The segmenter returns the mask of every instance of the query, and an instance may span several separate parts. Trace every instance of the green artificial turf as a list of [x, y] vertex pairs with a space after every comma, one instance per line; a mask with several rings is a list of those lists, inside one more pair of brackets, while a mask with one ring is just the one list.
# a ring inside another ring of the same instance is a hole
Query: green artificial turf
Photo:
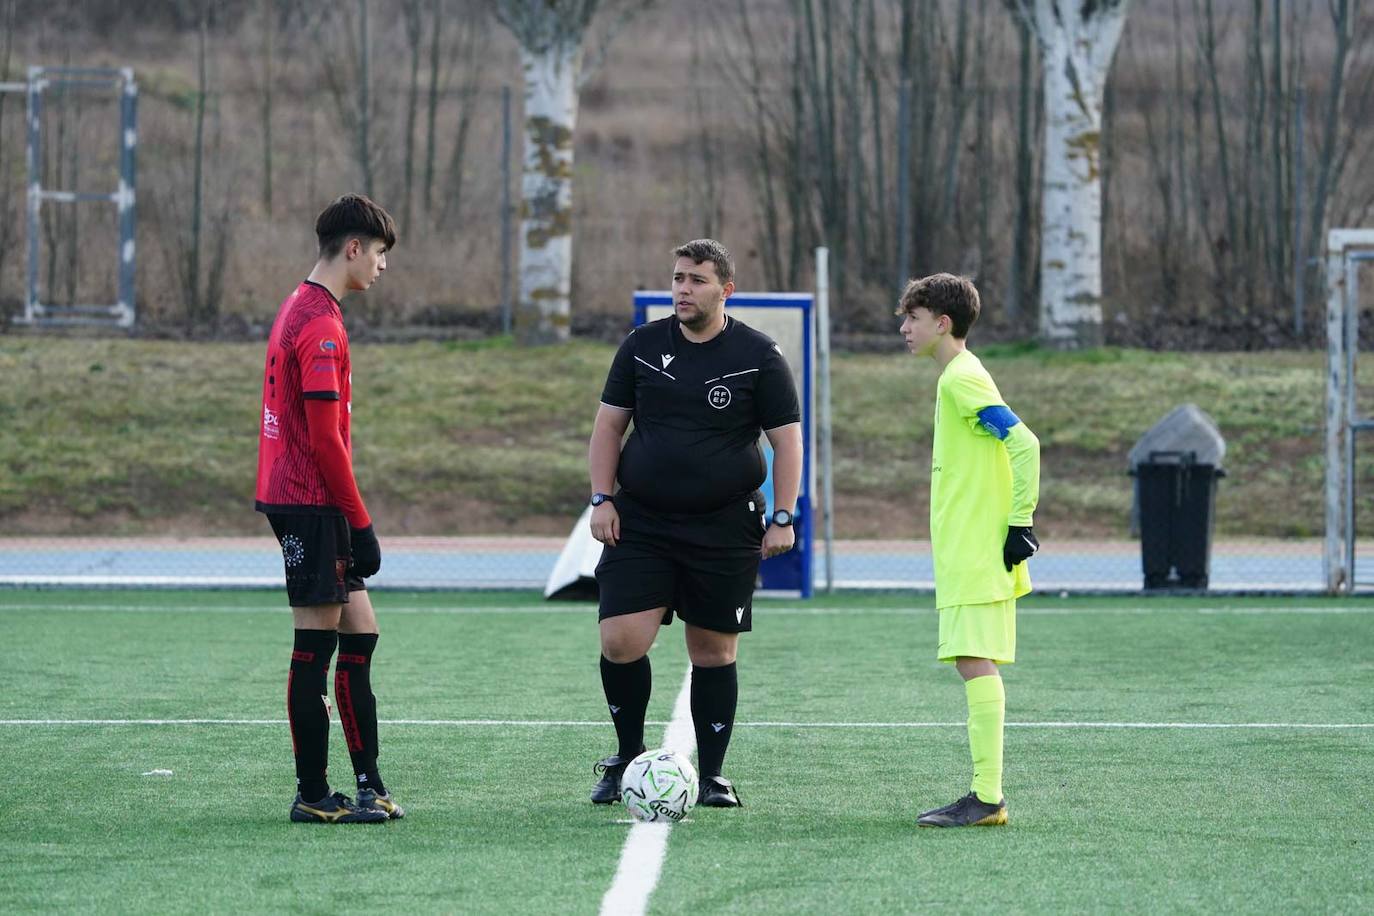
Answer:
[[[1355, 912], [1374, 896], [1374, 834], [1363, 801], [1374, 776], [1373, 683], [1374, 605], [1323, 599], [1030, 599], [1021, 605], [1018, 664], [1004, 669], [1008, 697], [1005, 788], [1012, 822], [1005, 829], [916, 830], [915, 815], [968, 791], [963, 693], [953, 669], [932, 660], [936, 621], [929, 598], [892, 593], [758, 604], [755, 632], [742, 638], [739, 719], [726, 768], [746, 804], [741, 810], [698, 810], [671, 831], [662, 875], [649, 903], [650, 913], [1023, 912]], [[383, 633], [373, 670], [382, 723], [382, 773], [409, 816], [381, 826], [292, 825], [286, 818], [294, 783], [283, 696], [292, 630], [276, 592], [1, 591], [0, 620], [7, 638], [0, 699], [8, 803], [0, 807], [0, 897], [7, 911], [595, 913], [611, 884], [628, 829], [623, 808], [590, 806], [591, 763], [615, 749], [598, 681], [595, 609], [589, 604], [545, 604], [530, 594], [374, 593]], [[648, 740], [660, 737], [688, 668], [679, 624], [660, 632]], [[337, 726], [331, 747], [335, 785], [348, 788], [349, 767]], [[75, 724], [77, 720], [127, 720], [136, 724]]]

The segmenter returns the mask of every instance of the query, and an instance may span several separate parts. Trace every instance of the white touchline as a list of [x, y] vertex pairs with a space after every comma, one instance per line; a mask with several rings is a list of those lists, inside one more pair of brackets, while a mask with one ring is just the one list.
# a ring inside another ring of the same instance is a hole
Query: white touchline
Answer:
[[[1193, 615], [1282, 616], [1361, 615], [1374, 614], [1374, 604], [1297, 606], [1234, 606], [1157, 608], [1147, 603], [1137, 606], [1115, 607], [1091, 606], [1034, 606], [1018, 608], [1018, 616], [1136, 616]], [[132, 613], [203, 615], [209, 613], [230, 614], [281, 613], [286, 605], [203, 605], [192, 608], [185, 605], [103, 604], [44, 604], [0, 601], [0, 613], [31, 612]], [[546, 604], [483, 606], [388, 606], [378, 611], [394, 615], [534, 615], [587, 614], [589, 605], [578, 603], [555, 605]], [[937, 611], [930, 605], [873, 606], [849, 608], [819, 605], [807, 606], [761, 603], [755, 605], [754, 612], [763, 616], [933, 616]]]
[[[643, 914], [660, 875], [671, 823], [637, 823], [631, 827], [623, 849], [613, 883], [603, 898], [600, 909], [601, 916], [621, 916], [625, 914]], [[690, 707], [691, 665], [675, 702], [671, 720], [667, 726], [662, 746], [689, 756], [695, 753], [696, 745]]]
[[[1374, 729], [1374, 723], [1246, 722], [1212, 722], [1010, 721], [1005, 723], [1006, 728], [1059, 729], [1238, 729], [1344, 730]], [[0, 727], [126, 726], [280, 726], [288, 724], [286, 719], [248, 718], [124, 719], [98, 719], [14, 718], [0, 720]], [[967, 728], [965, 721], [867, 721], [850, 722], [828, 721], [756, 721], [734, 723], [735, 728], [846, 729], [914, 729]], [[378, 724], [386, 726], [447, 727], [529, 727], [536, 728], [569, 727], [605, 728], [605, 721], [588, 720], [459, 719], [383, 719]], [[694, 737], [689, 736], [689, 744], [672, 745], [665, 737], [665, 746], [694, 748]], [[661, 721], [646, 721], [646, 726], [672, 725]]]
[[[254, 614], [281, 613], [287, 605], [205, 605], [194, 607], [183, 605], [111, 605], [57, 604], [49, 605], [0, 603], [0, 612], [32, 611], [102, 613], [179, 614], [199, 616], [205, 614]], [[556, 605], [466, 606], [434, 607], [408, 606], [386, 607], [386, 614], [428, 615], [587, 614], [588, 606], [581, 604]]]

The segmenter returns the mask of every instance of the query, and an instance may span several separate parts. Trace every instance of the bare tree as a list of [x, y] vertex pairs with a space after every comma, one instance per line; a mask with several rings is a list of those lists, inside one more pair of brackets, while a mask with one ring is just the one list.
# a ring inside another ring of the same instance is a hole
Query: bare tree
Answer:
[[[878, 33], [877, 0], [868, 0], [866, 11], [866, 42], [864, 68], [868, 89], [873, 158], [871, 196], [865, 207], [875, 213], [885, 213], [890, 200], [885, 155], [889, 142], [884, 131], [885, 106], [883, 72], [885, 68], [881, 55]], [[886, 274], [892, 249], [889, 221], [884, 217], [875, 221], [872, 233], [874, 240], [865, 247], [868, 262], [863, 270], [881, 275]]]
[[437, 135], [437, 113], [440, 88], [440, 54], [443, 20], [444, 0], [429, 0], [431, 10], [429, 83], [427, 97], [425, 162], [422, 195], [426, 212], [432, 210], [432, 198]]
[[187, 262], [186, 275], [188, 318], [192, 324], [201, 317], [202, 307], [200, 295], [200, 265], [204, 188], [203, 174], [204, 156], [204, 128], [208, 78], [206, 46], [209, 26], [210, 6], [208, 0], [198, 0], [197, 57], [198, 80], [195, 107], [195, 135], [194, 148], [192, 202], [189, 248], [186, 253]]
[[403, 145], [403, 186], [401, 219], [402, 231], [407, 234], [413, 220], [415, 152], [415, 131], [420, 91], [420, 67], [422, 55], [423, 25], [423, 0], [403, 0], [402, 7], [404, 28], [410, 60], [409, 77]]
[[1044, 79], [1045, 131], [1042, 196], [1042, 226], [1040, 335], [1050, 345], [1069, 347], [1093, 346], [1102, 342], [1101, 200], [1100, 145], [1103, 94], [1106, 79], [1125, 21], [1129, 0], [1090, 0], [1070, 4], [1047, 0], [1017, 0], [1017, 8], [1034, 32], [1040, 46]]
[[363, 193], [373, 197], [373, 153], [371, 138], [374, 117], [371, 78], [371, 37], [369, 13], [370, 0], [356, 0], [356, 8], [352, 2], [342, 2], [336, 5], [304, 5], [304, 9], [313, 14], [309, 24], [313, 42], [325, 50], [319, 56], [321, 79], [333, 102], [344, 134], [352, 137], [351, 147]]
[[[724, 220], [724, 210], [721, 196], [718, 140], [714, 123], [719, 113], [707, 109], [705, 92], [696, 92], [690, 106], [690, 114], [693, 133], [697, 140], [687, 152], [688, 157], [695, 160], [687, 163], [683, 173], [689, 178], [698, 173], [702, 182], [699, 186], [700, 204], [699, 210], [703, 218], [698, 228], [691, 228], [690, 231], [708, 237], [715, 237], [720, 233]], [[700, 36], [694, 30], [690, 39], [690, 79], [694, 85], [700, 85], [706, 76], [701, 57]]]
[[727, 52], [722, 57], [725, 67], [733, 68], [734, 80], [746, 89], [750, 103], [748, 120], [752, 135], [753, 153], [751, 185], [759, 190], [756, 195], [759, 212], [759, 248], [765, 282], [770, 288], [783, 289], [782, 245], [780, 231], [779, 203], [774, 185], [778, 159], [781, 154], [774, 139], [776, 115], [765, 101], [762, 61], [769, 52], [760, 48], [746, 0], [736, 0], [740, 37], [743, 43], [743, 59], [738, 61]]
[[610, 23], [601, 43], [603, 53], [614, 33], [635, 13], [654, 2], [650, 0], [488, 0], [497, 20], [510, 30], [519, 44], [524, 77], [524, 160], [522, 186], [519, 287], [514, 317], [516, 340], [523, 345], [547, 344], [569, 338], [571, 307], [573, 142], [578, 110], [578, 98], [584, 75], [584, 44], [598, 11]]
[[[149, 194], [149, 210], [163, 227], [162, 244], [177, 277], [186, 327], [200, 333], [213, 333], [218, 322], [232, 234], [234, 194], [230, 191], [237, 183], [237, 173], [221, 157], [224, 124], [212, 85], [215, 81], [211, 71], [211, 33], [216, 6], [209, 0], [186, 0], [185, 13], [196, 23], [196, 52], [197, 86], [193, 101], [192, 118], [193, 143], [189, 162], [176, 162], [172, 169], [179, 178], [190, 172], [190, 195], [173, 191]], [[213, 181], [225, 189], [213, 210], [207, 206], [207, 190]], [[207, 138], [207, 126], [214, 129]]]
[[1352, 41], [1353, 17], [1350, 0], [1331, 0], [1329, 6], [1335, 43], [1335, 50], [1332, 60], [1319, 154], [1318, 177], [1313, 201], [1309, 238], [1314, 249], [1324, 242], [1323, 230], [1329, 198], [1339, 176], [1339, 166], [1343, 163], [1337, 153], [1339, 124], [1347, 92], [1346, 78]]
[[1037, 100], [1032, 53], [1033, 38], [1028, 21], [1018, 20], [1019, 59], [1017, 89], [1015, 164], [1015, 207], [1006, 302], [1007, 317], [1014, 320], [1022, 314], [1033, 293], [1031, 274], [1033, 226], [1032, 219], [1034, 192], [1032, 175], [1033, 157], [1032, 103]]
[[271, 216], [273, 208], [272, 114], [274, 85], [275, 81], [273, 72], [275, 35], [277, 14], [275, 0], [262, 0], [263, 32], [263, 87], [261, 113], [261, 124], [263, 151], [263, 204], [266, 214]]
[[894, 288], [900, 290], [912, 273], [911, 254], [911, 196], [910, 189], [912, 169], [911, 137], [912, 133], [911, 99], [915, 68], [913, 37], [915, 13], [915, 0], [900, 0], [900, 50], [898, 62], [899, 80], [897, 112], [896, 184], [895, 257], [893, 274]]
[[806, 32], [801, 58], [797, 62], [806, 84], [811, 113], [812, 173], [820, 219], [820, 239], [832, 252], [832, 282], [839, 300], [843, 301], [847, 274], [844, 268], [847, 251], [848, 202], [842, 180], [843, 165], [838, 135], [843, 126], [838, 123], [840, 106], [836, 84], [836, 65], [833, 41], [834, 30], [834, 0], [799, 0], [799, 10]]
[[[3, 277], [3, 265], [13, 246], [13, 239], [17, 232], [16, 227], [20, 221], [14, 214], [6, 163], [4, 117], [6, 102], [12, 96], [8, 93], [0, 93], [0, 277]], [[0, 0], [0, 54], [0, 81], [8, 81], [12, 51], [17, 0]]]
[[437, 225], [446, 228], [460, 225], [463, 214], [465, 186], [468, 176], [468, 152], [474, 121], [479, 105], [479, 91], [483, 68], [478, 50], [489, 34], [489, 21], [484, 17], [464, 17], [459, 20], [458, 32], [454, 38], [450, 58], [454, 63], [445, 74], [441, 82], [445, 86], [455, 79], [459, 107], [447, 169], [443, 193], [443, 203], [438, 212]]
[[369, 0], [358, 0], [360, 12], [359, 55], [359, 76], [357, 80], [358, 96], [358, 162], [362, 172], [362, 186], [366, 195], [373, 196], [373, 175], [371, 157], [370, 135], [372, 122], [370, 99], [371, 80], [370, 67], [370, 57], [371, 39], [369, 23]]

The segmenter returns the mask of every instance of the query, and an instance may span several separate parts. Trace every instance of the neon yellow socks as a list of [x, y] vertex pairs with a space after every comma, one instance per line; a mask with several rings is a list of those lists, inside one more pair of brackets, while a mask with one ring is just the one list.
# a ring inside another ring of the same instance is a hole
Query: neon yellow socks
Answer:
[[974, 773], [971, 788], [984, 803], [998, 804], [1002, 801], [1003, 739], [1005, 712], [1005, 694], [1001, 676], [992, 675], [973, 678], [965, 681], [968, 710], [967, 726]]

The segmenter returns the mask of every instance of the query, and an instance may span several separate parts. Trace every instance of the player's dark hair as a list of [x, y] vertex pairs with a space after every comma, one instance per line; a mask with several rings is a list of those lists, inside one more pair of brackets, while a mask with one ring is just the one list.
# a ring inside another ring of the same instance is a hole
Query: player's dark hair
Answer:
[[718, 278], [722, 285], [734, 279], [734, 267], [730, 252], [720, 243], [712, 239], [698, 239], [682, 244], [673, 250], [674, 257], [686, 257], [691, 259], [698, 265], [708, 261], [714, 264]]
[[364, 195], [351, 193], [340, 196], [319, 214], [315, 225], [321, 258], [331, 259], [337, 256], [350, 238], [383, 241], [389, 251], [396, 243], [396, 225], [390, 213]]
[[945, 315], [950, 316], [952, 336], [957, 339], [964, 339], [980, 314], [981, 306], [978, 292], [971, 279], [946, 273], [940, 273], [909, 281], [902, 294], [896, 314], [902, 316], [913, 314], [916, 308], [925, 308], [936, 316]]

